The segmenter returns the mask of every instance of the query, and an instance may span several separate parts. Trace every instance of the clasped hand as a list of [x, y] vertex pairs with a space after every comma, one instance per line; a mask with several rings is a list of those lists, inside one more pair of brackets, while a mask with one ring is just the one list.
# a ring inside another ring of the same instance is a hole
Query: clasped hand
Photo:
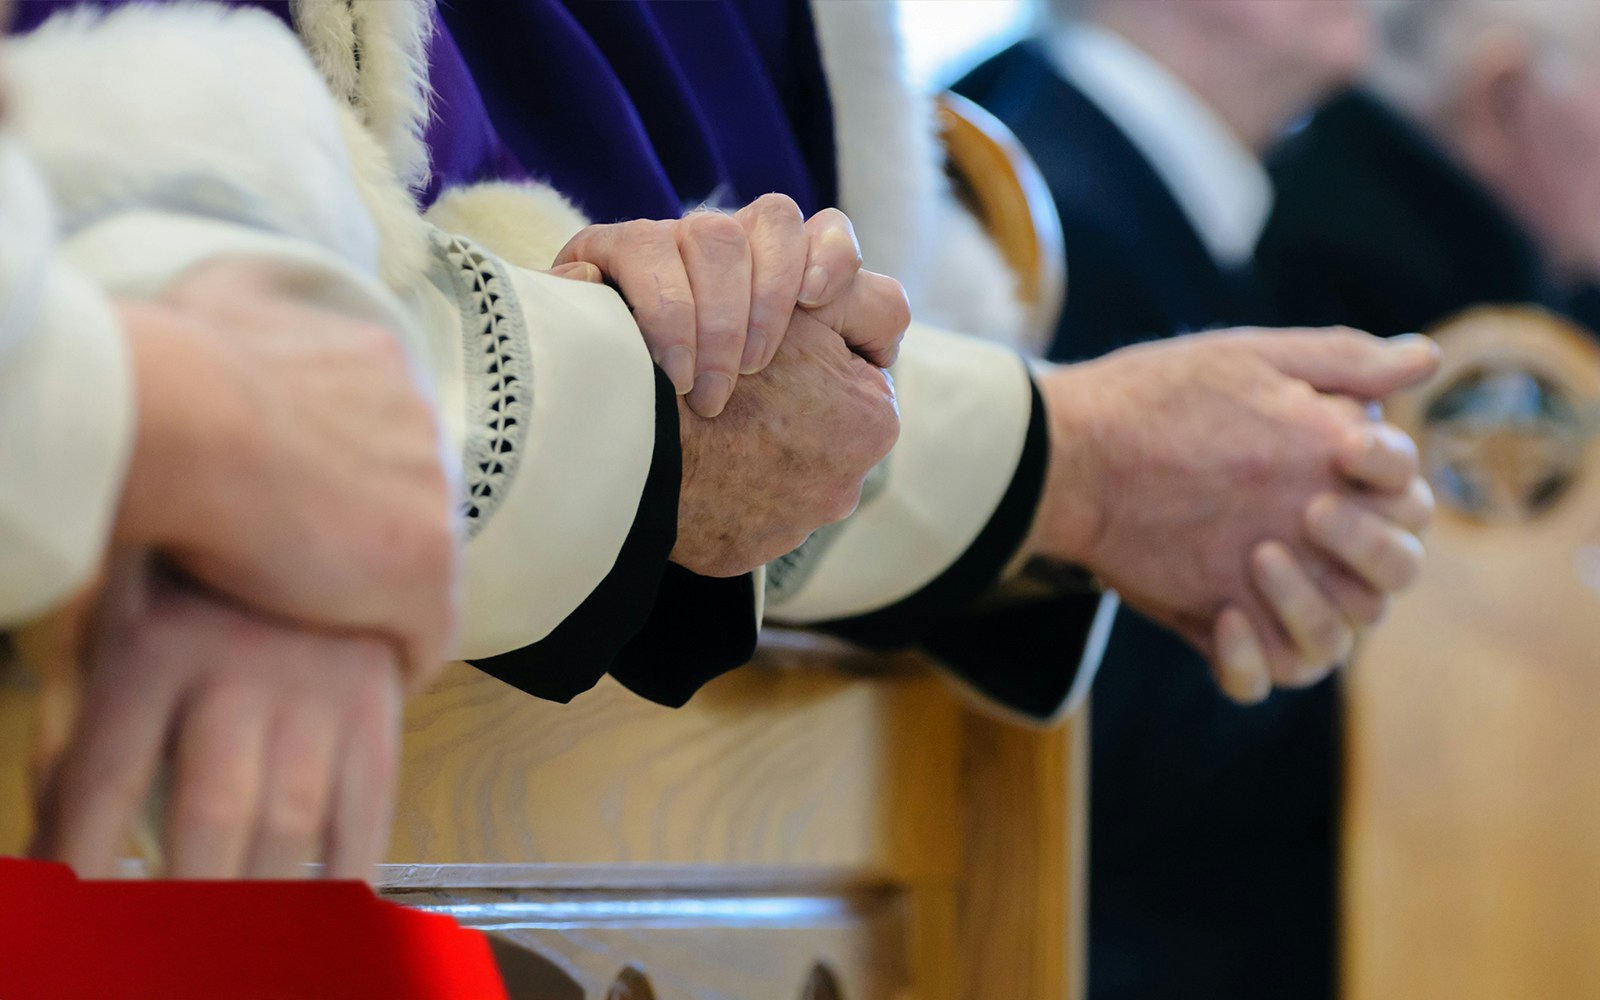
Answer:
[[750, 571], [798, 547], [813, 530], [846, 517], [856, 508], [866, 476], [894, 445], [900, 427], [892, 384], [884, 370], [894, 362], [911, 317], [905, 293], [896, 280], [863, 269], [860, 249], [847, 216], [831, 208], [804, 220], [792, 199], [768, 194], [732, 215], [702, 211], [671, 221], [639, 221], [589, 227], [572, 239], [556, 260], [557, 269], [592, 264], [627, 300], [653, 357], [677, 388], [684, 464], [674, 562], [704, 575], [731, 576]]
[[1357, 630], [1377, 623], [1393, 593], [1411, 584], [1422, 567], [1421, 536], [1431, 521], [1434, 500], [1420, 472], [1415, 445], [1398, 429], [1370, 420], [1365, 403], [1414, 384], [1435, 371], [1438, 352], [1422, 337], [1384, 341], [1352, 330], [1246, 331], [1203, 334], [1125, 349], [1093, 362], [1058, 369], [1042, 377], [1056, 452], [1034, 540], [1038, 552], [1091, 568], [1137, 610], [1176, 631], [1210, 659], [1223, 689], [1240, 701], [1261, 700], [1273, 687], [1312, 684], [1349, 655]]

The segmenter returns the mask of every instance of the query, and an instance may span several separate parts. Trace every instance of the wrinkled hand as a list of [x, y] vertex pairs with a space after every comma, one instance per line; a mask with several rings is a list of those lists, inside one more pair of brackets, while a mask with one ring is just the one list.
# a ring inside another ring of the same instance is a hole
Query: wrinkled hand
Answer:
[[743, 380], [724, 413], [716, 419], [700, 418], [679, 401], [684, 464], [677, 543], [672, 560], [705, 576], [731, 576], [749, 571], [798, 547], [815, 528], [846, 518], [858, 504], [866, 474], [892, 449], [900, 429], [890, 376], [851, 351], [835, 331], [807, 312], [797, 310], [771, 366]]
[[381, 641], [313, 633], [273, 624], [170, 581], [152, 581], [138, 567], [112, 584], [102, 606], [99, 635], [90, 640], [76, 719], [43, 775], [39, 796], [39, 824], [29, 854], [68, 863], [84, 878], [109, 876], [159, 775], [165, 772], [163, 847], [166, 875], [178, 878], [303, 878], [306, 862], [325, 861], [329, 878], [369, 878], [387, 843], [398, 760], [403, 677], [393, 651]]
[[1303, 565], [1281, 541], [1260, 543], [1251, 555], [1251, 579], [1294, 649], [1295, 656], [1269, 654], [1241, 608], [1231, 606], [1220, 615], [1214, 633], [1218, 682], [1237, 701], [1249, 703], [1265, 698], [1273, 686], [1298, 687], [1316, 683], [1349, 658], [1360, 630], [1379, 623], [1393, 594], [1407, 588], [1419, 575], [1423, 559], [1421, 538], [1431, 524], [1435, 498], [1421, 475], [1414, 442], [1393, 426], [1374, 425], [1366, 431], [1348, 435], [1336, 463], [1354, 488], [1353, 495], [1321, 494], [1306, 509], [1303, 526], [1306, 540], [1334, 560]]
[[179, 281], [163, 303], [121, 305], [136, 366], [140, 398], [139, 432], [117, 528], [118, 543], [157, 549], [194, 577], [252, 608], [300, 622], [387, 636], [403, 651], [410, 683], [424, 684], [446, 660], [456, 623], [457, 516], [435, 416], [413, 379], [402, 349], [386, 329], [303, 304], [278, 278], [246, 262], [210, 264]]
[[708, 418], [719, 415], [732, 395], [739, 375], [760, 372], [775, 358], [797, 309], [832, 309], [823, 321], [835, 327], [855, 351], [881, 368], [894, 362], [906, 324], [895, 325], [879, 306], [887, 289], [899, 286], [885, 277], [861, 270], [861, 253], [848, 217], [832, 208], [805, 220], [791, 198], [771, 193], [731, 215], [706, 210], [675, 220], [642, 220], [588, 227], [572, 239], [555, 259], [558, 268], [582, 261], [594, 264], [627, 300], [655, 359], [693, 411]]
[[1350, 331], [1228, 331], [1133, 347], [1086, 364], [1057, 369], [1040, 379], [1051, 416], [1054, 455], [1034, 539], [1039, 552], [1092, 569], [1134, 607], [1178, 632], [1210, 658], [1226, 691], [1246, 701], [1263, 697], [1269, 684], [1309, 684], [1349, 651], [1351, 627], [1370, 623], [1383, 614], [1388, 594], [1411, 583], [1421, 566], [1420, 534], [1432, 516], [1432, 498], [1418, 476], [1415, 448], [1399, 431], [1371, 423], [1359, 400], [1375, 399], [1426, 378], [1438, 364], [1433, 345], [1419, 340], [1383, 341]]

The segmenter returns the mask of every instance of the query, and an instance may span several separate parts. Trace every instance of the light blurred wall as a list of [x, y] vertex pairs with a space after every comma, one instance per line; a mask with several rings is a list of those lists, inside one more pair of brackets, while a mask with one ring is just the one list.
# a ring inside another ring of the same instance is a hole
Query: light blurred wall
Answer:
[[897, 0], [900, 7], [909, 71], [914, 81], [925, 87], [942, 87], [949, 84], [986, 57], [1025, 34], [1033, 22], [1036, 0]]

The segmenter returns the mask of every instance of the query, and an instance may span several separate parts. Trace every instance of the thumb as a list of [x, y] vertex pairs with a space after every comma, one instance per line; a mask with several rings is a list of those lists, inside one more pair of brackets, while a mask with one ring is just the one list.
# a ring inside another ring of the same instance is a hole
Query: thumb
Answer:
[[1432, 340], [1416, 333], [1385, 340], [1350, 329], [1265, 335], [1260, 343], [1261, 355], [1287, 376], [1303, 380], [1321, 392], [1342, 394], [1365, 400], [1375, 400], [1418, 384], [1438, 371], [1440, 351]]
[[589, 283], [604, 284], [604, 277], [599, 267], [587, 261], [576, 260], [554, 266], [547, 273], [555, 277]]

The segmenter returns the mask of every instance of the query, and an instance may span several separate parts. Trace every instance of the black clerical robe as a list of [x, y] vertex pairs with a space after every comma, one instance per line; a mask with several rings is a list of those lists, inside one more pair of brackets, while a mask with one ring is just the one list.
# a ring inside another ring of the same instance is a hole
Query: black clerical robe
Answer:
[[[1233, 1000], [1329, 997], [1332, 993], [1334, 814], [1336, 766], [1335, 688], [1326, 682], [1308, 690], [1276, 693], [1261, 707], [1237, 707], [1217, 690], [1202, 659], [1174, 636], [1135, 614], [1121, 615], [1093, 691], [1090, 892], [1090, 996], [1094, 998], [1225, 998]], [[1156, 171], [1109, 117], [1057, 73], [1042, 50], [1027, 42], [1004, 51], [976, 70], [955, 88], [992, 111], [1015, 132], [1040, 165], [1060, 210], [1068, 253], [1069, 287], [1065, 312], [1049, 353], [1062, 361], [1092, 357], [1133, 342], [1220, 326], [1272, 321], [1270, 298], [1253, 273], [1220, 267]], [[1048, 627], [1050, 609], [1017, 612], [1011, 636], [994, 636], [1019, 655], [1050, 656], [1040, 638]]]
[[1439, 145], [1378, 98], [1356, 90], [1332, 101], [1274, 155], [1270, 164], [1277, 191], [1274, 212], [1258, 249], [1258, 265], [1277, 295], [1285, 320], [1302, 325], [1345, 324], [1382, 335], [1419, 331], [1475, 304], [1532, 303], [1565, 313], [1593, 327], [1600, 314], [1594, 293], [1570, 290], [1559, 284], [1532, 238], [1497, 197], [1456, 165]]

